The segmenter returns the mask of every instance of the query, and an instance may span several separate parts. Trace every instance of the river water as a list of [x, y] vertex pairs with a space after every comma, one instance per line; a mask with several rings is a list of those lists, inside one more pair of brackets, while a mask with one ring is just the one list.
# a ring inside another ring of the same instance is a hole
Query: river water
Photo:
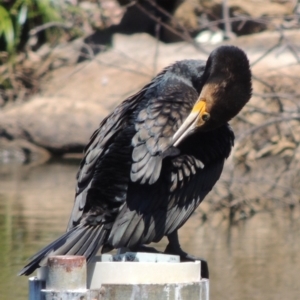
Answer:
[[[224, 299], [239, 300], [255, 299], [260, 300], [274, 300], [278, 299], [296, 300], [300, 299], [299, 273], [300, 269], [300, 221], [298, 207], [292, 211], [280, 209], [270, 212], [256, 214], [250, 219], [242, 221], [234, 225], [230, 225], [228, 220], [217, 217], [211, 214], [203, 225], [200, 220], [199, 214], [195, 213], [185, 226], [180, 230], [180, 238], [184, 250], [207, 259], [210, 267], [210, 300]], [[28, 298], [27, 277], [17, 277], [18, 272], [26, 262], [28, 257], [64, 232], [73, 202], [75, 178], [79, 162], [71, 160], [67, 162], [55, 161], [39, 166], [0, 166], [0, 300], [12, 299], [23, 300]], [[162, 241], [158, 248], [163, 249], [166, 241]]]

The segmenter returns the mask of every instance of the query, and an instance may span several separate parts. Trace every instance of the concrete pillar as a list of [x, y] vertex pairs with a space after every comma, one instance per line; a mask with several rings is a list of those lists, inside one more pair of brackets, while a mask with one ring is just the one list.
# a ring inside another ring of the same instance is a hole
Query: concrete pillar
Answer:
[[[209, 300], [209, 280], [200, 278], [200, 271], [201, 265], [200, 261], [192, 262], [180, 262], [178, 257], [169, 255], [144, 253], [126, 253], [118, 255], [105, 255], [98, 257], [86, 268], [85, 258], [80, 256], [53, 256], [48, 259], [48, 267], [43, 269], [45, 272], [39, 272], [39, 278], [29, 278], [30, 295], [29, 300], [130, 300]], [[45, 289], [41, 289], [45, 284]]]
[[200, 261], [180, 263], [179, 257], [164, 254], [134, 253], [126, 253], [119, 255], [103, 255], [100, 257], [96, 257], [94, 262], [89, 265], [87, 279], [87, 286], [90, 292], [90, 296], [98, 300], [125, 300], [129, 299], [134, 300], [207, 300], [209, 299], [209, 280], [200, 278], [201, 265]]
[[79, 300], [86, 299], [87, 295], [86, 282], [86, 262], [85, 257], [81, 256], [53, 256], [48, 258], [48, 270], [46, 278], [46, 287], [41, 293], [45, 300]]

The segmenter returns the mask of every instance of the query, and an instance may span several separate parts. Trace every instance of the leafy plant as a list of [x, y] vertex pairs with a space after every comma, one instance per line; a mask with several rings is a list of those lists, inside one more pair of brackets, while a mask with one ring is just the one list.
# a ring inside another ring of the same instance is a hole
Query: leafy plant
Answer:
[[[24, 44], [24, 40], [28, 39], [29, 31], [35, 27], [53, 21], [59, 21], [60, 19], [58, 1], [46, 0], [26, 0], [8, 1], [0, 0], [0, 41], [4, 41], [0, 45], [0, 51], [5, 51], [11, 54], [16, 52], [19, 48], [21, 44]], [[52, 30], [48, 29], [48, 34]]]
[[12, 19], [9, 13], [4, 6], [0, 6], [0, 37], [3, 36], [6, 43], [6, 50], [11, 53], [14, 47], [14, 29]]

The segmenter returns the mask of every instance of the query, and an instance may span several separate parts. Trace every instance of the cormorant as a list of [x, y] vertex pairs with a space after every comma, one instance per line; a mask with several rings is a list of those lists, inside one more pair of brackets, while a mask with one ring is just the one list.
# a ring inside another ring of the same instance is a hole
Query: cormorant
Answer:
[[[212, 51], [207, 62], [199, 60], [185, 60], [177, 62], [166, 68], [138, 92], [124, 101], [107, 117], [101, 122], [100, 126], [94, 133], [85, 149], [85, 155], [81, 163], [77, 178], [77, 185], [74, 205], [66, 233], [33, 256], [28, 264], [21, 270], [20, 275], [29, 275], [37, 268], [46, 264], [47, 257], [53, 255], [84, 255], [89, 262], [100, 248], [103, 253], [116, 248], [126, 247], [133, 251], [138, 251], [151, 242], [158, 242], [166, 235], [169, 243], [164, 252], [179, 255], [183, 261], [196, 259], [182, 250], [179, 243], [177, 231], [185, 223], [216, 183], [221, 174], [225, 160], [229, 155], [234, 142], [234, 134], [227, 122], [235, 116], [250, 99], [252, 90], [251, 73], [248, 60], [244, 52], [235, 46], [222, 46]], [[208, 273], [204, 272], [201, 276], [208, 277]]]

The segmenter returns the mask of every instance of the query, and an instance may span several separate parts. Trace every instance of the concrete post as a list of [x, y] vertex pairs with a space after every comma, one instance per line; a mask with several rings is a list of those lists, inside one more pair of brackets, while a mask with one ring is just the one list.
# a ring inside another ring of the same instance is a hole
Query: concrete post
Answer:
[[46, 289], [42, 290], [42, 294], [45, 300], [79, 300], [86, 299], [87, 295], [86, 282], [86, 262], [85, 257], [81, 256], [53, 256], [48, 258], [48, 273], [46, 279]]
[[[179, 257], [161, 254], [137, 253], [126, 253], [119, 255], [105, 255], [98, 257], [86, 268], [85, 258], [80, 256], [53, 256], [48, 259], [48, 266], [44, 275], [39, 278], [29, 278], [30, 295], [29, 300], [130, 300], [209, 300], [209, 280], [200, 278], [200, 271], [201, 265], [200, 261], [179, 263]], [[41, 289], [45, 283], [45, 289]]]

